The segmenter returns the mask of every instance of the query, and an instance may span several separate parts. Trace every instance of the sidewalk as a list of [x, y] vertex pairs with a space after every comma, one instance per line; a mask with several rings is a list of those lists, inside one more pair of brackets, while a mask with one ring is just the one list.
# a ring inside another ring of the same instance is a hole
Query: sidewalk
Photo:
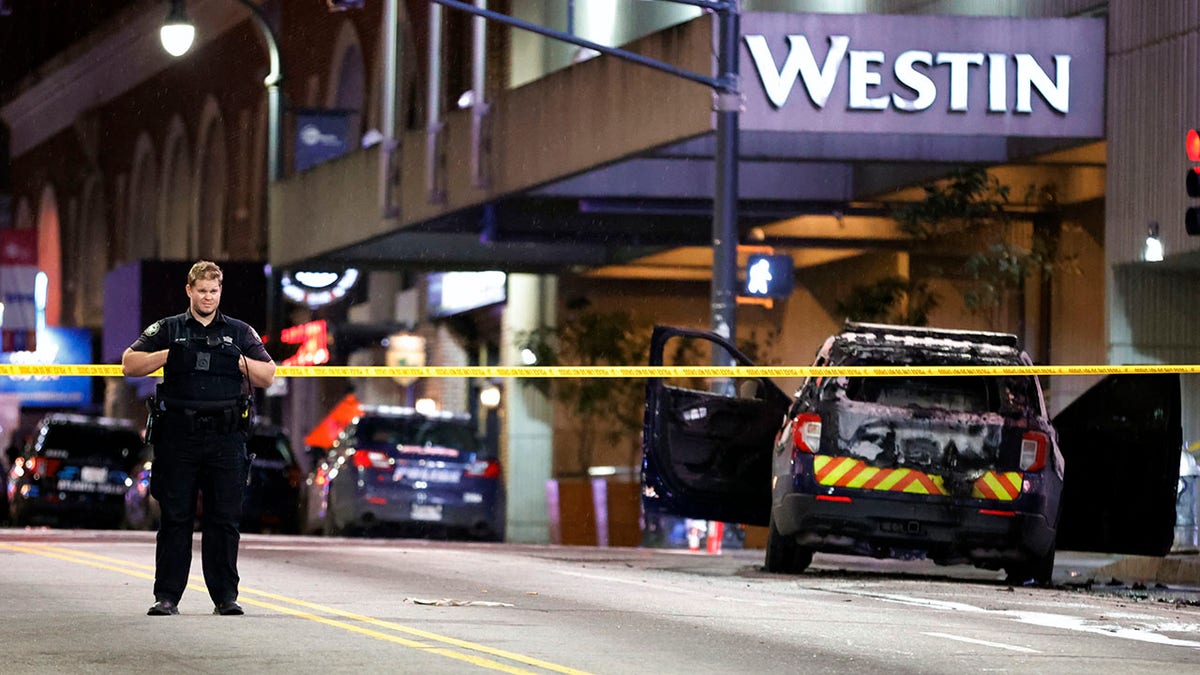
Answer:
[[[1097, 581], [1117, 580], [1127, 584], [1140, 583], [1148, 585], [1155, 584], [1162, 584], [1170, 586], [1189, 586], [1200, 587], [1200, 554], [1172, 554], [1164, 557], [1158, 557], [1134, 555], [1124, 556], [1107, 556], [1113, 560], [1103, 561], [1103, 565], [1092, 568], [1091, 578]], [[1076, 555], [1064, 550], [1064, 557]]]

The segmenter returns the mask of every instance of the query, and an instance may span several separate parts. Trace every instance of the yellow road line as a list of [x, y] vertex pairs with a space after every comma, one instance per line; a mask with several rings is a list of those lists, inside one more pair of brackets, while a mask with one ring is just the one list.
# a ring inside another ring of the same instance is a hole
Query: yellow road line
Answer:
[[[382, 632], [351, 623], [272, 603], [244, 597], [248, 594], [314, 611], [337, 616], [347, 620], [387, 629], [465, 650], [478, 652], [548, 671], [573, 675], [588, 675], [587, 672], [524, 655], [349, 612], [307, 601], [242, 586], [239, 590], [239, 601], [245, 604], [309, 620], [448, 658], [467, 662], [480, 667], [509, 673], [522, 674], [533, 672], [481, 657]], [[72, 549], [43, 544], [16, 545], [0, 543], [0, 548], [91, 566], [140, 578], [154, 580], [153, 566]], [[207, 592], [200, 577], [194, 577], [188, 588], [201, 592]]]
[[[1145, 365], [988, 366], [852, 366], [792, 367], [770, 366], [732, 367], [704, 366], [478, 366], [460, 367], [438, 366], [417, 367], [359, 366], [280, 366], [275, 373], [282, 377], [350, 377], [449, 378], [640, 378], [689, 377], [696, 378], [846, 376], [871, 377], [875, 376], [980, 375], [996, 376], [1007, 375], [1044, 376], [1055, 375], [1167, 374], [1200, 374], [1200, 365], [1174, 364]], [[0, 364], [0, 376], [20, 377], [39, 376], [89, 376], [122, 377], [120, 365], [25, 365]], [[157, 370], [152, 376], [162, 375]]]

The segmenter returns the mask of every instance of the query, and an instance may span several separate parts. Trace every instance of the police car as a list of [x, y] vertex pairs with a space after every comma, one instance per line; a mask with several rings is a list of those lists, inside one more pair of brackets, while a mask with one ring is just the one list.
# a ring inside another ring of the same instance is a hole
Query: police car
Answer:
[[[885, 558], [928, 558], [939, 564], [968, 564], [1005, 571], [1010, 582], [1050, 583], [1056, 548], [1164, 556], [1173, 540], [1178, 459], [1182, 436], [1178, 374], [1108, 376], [1051, 421], [1039, 379], [1010, 368], [1033, 365], [1012, 334], [850, 323], [821, 346], [813, 366], [994, 366], [1004, 374], [809, 376], [791, 397], [768, 378], [742, 378], [725, 387], [704, 388], [659, 378], [648, 380], [643, 443], [643, 500], [646, 512], [768, 526], [765, 567], [769, 572], [802, 573], [816, 552], [837, 552]], [[724, 338], [708, 332], [658, 326], [652, 337], [650, 366], [664, 365], [663, 354], [678, 353], [676, 340], [706, 340], [744, 366], [755, 365]]]
[[17, 526], [44, 524], [73, 527], [88, 526], [112, 529], [120, 526], [124, 516], [124, 494], [132, 483], [130, 474], [144, 444], [138, 429], [129, 420], [54, 412], [42, 418], [29, 444], [13, 461], [7, 487], [10, 521]]

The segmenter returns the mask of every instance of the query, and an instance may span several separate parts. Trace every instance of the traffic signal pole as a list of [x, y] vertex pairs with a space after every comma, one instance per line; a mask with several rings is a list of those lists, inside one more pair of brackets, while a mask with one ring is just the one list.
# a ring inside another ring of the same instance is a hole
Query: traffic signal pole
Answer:
[[[739, 119], [742, 105], [739, 76], [740, 0], [663, 0], [710, 10], [715, 14], [717, 25], [717, 75], [713, 77], [692, 72], [628, 51], [599, 44], [458, 0], [432, 0], [434, 3], [595, 51], [708, 86], [714, 91], [716, 120], [715, 179], [712, 231], [713, 262], [712, 269], [710, 321], [712, 331], [735, 342], [736, 336]], [[713, 365], [730, 365], [732, 358], [715, 349], [712, 358]]]
[[[742, 103], [739, 88], [739, 49], [740, 17], [736, 3], [726, 3], [726, 10], [717, 12], [718, 30], [718, 78], [722, 85], [715, 93], [717, 121], [715, 158], [716, 170], [712, 242], [713, 256], [711, 291], [711, 330], [736, 345], [737, 255], [738, 233], [737, 229], [739, 133], [739, 119]], [[730, 357], [714, 346], [712, 362], [715, 366], [732, 365]]]

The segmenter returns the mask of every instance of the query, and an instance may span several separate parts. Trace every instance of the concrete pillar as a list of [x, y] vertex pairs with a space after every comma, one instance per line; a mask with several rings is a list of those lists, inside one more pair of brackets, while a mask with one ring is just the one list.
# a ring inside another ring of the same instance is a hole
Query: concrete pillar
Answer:
[[[551, 402], [535, 388], [523, 385], [519, 379], [507, 378], [504, 384], [505, 397], [502, 405], [501, 458], [505, 471], [507, 498], [507, 541], [519, 543], [549, 543], [549, 521], [546, 498], [546, 481], [551, 478], [553, 422]], [[502, 320], [501, 365], [523, 365], [516, 347], [517, 336], [523, 331], [554, 324], [558, 280], [554, 277], [511, 273], [508, 277], [507, 302]]]

